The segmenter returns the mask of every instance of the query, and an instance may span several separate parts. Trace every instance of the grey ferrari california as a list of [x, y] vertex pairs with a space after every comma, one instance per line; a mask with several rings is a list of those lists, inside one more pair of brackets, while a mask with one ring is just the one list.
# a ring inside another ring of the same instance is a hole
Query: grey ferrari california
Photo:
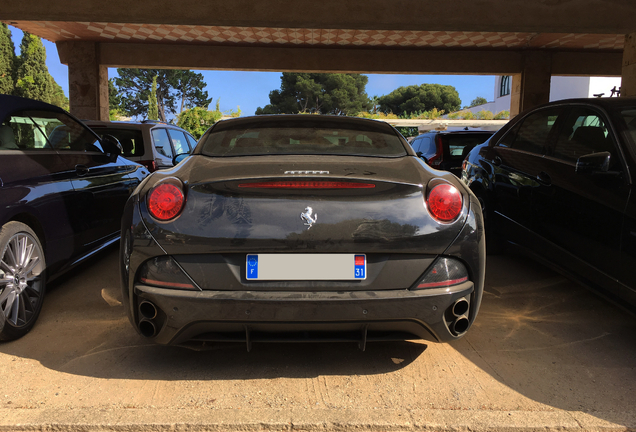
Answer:
[[310, 115], [279, 115], [239, 118], [218, 122], [203, 135], [193, 153], [173, 168], [155, 172], [142, 183], [128, 201], [122, 222], [121, 275], [124, 302], [130, 321], [140, 334], [158, 343], [186, 345], [221, 341], [246, 343], [248, 351], [254, 342], [295, 341], [346, 341], [358, 343], [363, 350], [368, 341], [423, 339], [444, 342], [461, 338], [472, 325], [482, 300], [485, 265], [485, 244], [481, 207], [474, 196], [455, 175], [426, 166], [396, 129], [386, 123], [358, 118]]

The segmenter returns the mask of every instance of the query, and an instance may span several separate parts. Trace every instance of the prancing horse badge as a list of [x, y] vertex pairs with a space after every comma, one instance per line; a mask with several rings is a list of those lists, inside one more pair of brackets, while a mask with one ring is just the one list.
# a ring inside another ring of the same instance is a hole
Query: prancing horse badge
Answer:
[[300, 218], [305, 222], [304, 225], [308, 226], [309, 230], [315, 222], [316, 224], [317, 218], [317, 212], [312, 218], [313, 210], [311, 207], [306, 207], [304, 212], [301, 213]]

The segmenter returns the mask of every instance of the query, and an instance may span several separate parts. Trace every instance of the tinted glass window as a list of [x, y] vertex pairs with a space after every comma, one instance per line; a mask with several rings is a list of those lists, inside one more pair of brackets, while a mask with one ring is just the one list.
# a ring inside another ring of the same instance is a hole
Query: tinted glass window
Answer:
[[621, 116], [626, 124], [628, 133], [631, 139], [632, 148], [636, 148], [636, 108], [629, 108], [623, 110], [620, 112]]
[[94, 151], [101, 152], [101, 147], [95, 136], [86, 128], [70, 117], [62, 113], [58, 113], [42, 111], [24, 111], [15, 113], [5, 119], [0, 131], [0, 149], [11, 148], [24, 150], [33, 149], [52, 149], [64, 151]]
[[90, 126], [101, 138], [105, 135], [112, 135], [120, 141], [123, 149], [123, 156], [127, 157], [130, 156], [142, 156], [144, 153], [144, 149], [142, 133], [140, 130], [136, 129], [114, 128], [107, 127], [107, 128], [96, 126]]
[[458, 160], [463, 160], [470, 150], [476, 146], [485, 142], [492, 134], [490, 133], [485, 133], [471, 134], [465, 133], [467, 134], [451, 134], [443, 135], [442, 139], [449, 150], [449, 155], [451, 159]]
[[411, 143], [411, 145], [415, 152], [419, 152], [420, 145], [422, 141], [422, 139], [420, 138], [415, 138]]
[[155, 148], [159, 154], [169, 158], [173, 158], [170, 142], [168, 135], [167, 130], [163, 128], [153, 129], [152, 134]]
[[577, 107], [571, 110], [564, 123], [558, 138], [552, 156], [569, 161], [575, 161], [581, 156], [594, 153], [606, 151], [615, 154], [613, 140], [606, 123], [599, 114], [587, 108]]
[[196, 147], [197, 142], [195, 138], [188, 134], [186, 134], [187, 136], [188, 142], [192, 150], [193, 149]]
[[433, 138], [429, 136], [426, 136], [422, 138], [422, 143], [420, 147], [420, 151], [424, 154], [431, 154], [431, 155], [436, 153], [436, 149], [435, 147]]
[[406, 150], [397, 135], [385, 125], [376, 125], [365, 122], [349, 122], [326, 119], [312, 119], [309, 115], [303, 120], [284, 118], [279, 120], [255, 121], [251, 123], [239, 122], [218, 125], [207, 137], [202, 149], [202, 153], [211, 156], [228, 156], [274, 154], [356, 155], [386, 157], [406, 156]]
[[190, 153], [190, 149], [187, 142], [187, 139], [184, 133], [178, 130], [170, 129], [169, 132], [175, 155]]
[[546, 154], [548, 141], [550, 135], [556, 122], [558, 116], [562, 109], [560, 108], [547, 108], [531, 114], [524, 119], [516, 134], [516, 136], [509, 146], [515, 149], [542, 155]]
[[37, 126], [30, 117], [20, 113], [18, 113], [8, 117], [0, 127], [0, 150], [22, 150], [45, 149], [51, 149], [51, 148], [42, 129]]

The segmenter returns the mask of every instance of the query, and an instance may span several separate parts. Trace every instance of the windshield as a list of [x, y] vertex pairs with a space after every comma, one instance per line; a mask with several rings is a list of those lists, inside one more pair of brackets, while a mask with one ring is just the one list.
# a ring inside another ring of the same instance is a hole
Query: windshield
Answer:
[[316, 119], [292, 119], [288, 117], [280, 120], [276, 119], [259, 120], [223, 125], [219, 124], [205, 139], [201, 153], [210, 156], [273, 155], [354, 155], [384, 157], [399, 157], [407, 154], [402, 142], [392, 128], [385, 124], [375, 125], [370, 122], [363, 122]]

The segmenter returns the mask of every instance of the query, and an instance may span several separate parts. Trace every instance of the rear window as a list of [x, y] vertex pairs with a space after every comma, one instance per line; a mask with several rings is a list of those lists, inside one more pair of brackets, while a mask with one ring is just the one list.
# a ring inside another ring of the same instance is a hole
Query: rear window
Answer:
[[470, 150], [476, 146], [485, 142], [493, 133], [488, 133], [470, 134], [453, 134], [443, 135], [442, 139], [448, 149], [450, 158], [453, 159], [459, 159], [463, 160]]
[[141, 130], [135, 129], [116, 128], [95, 126], [90, 127], [102, 138], [106, 135], [111, 135], [118, 139], [122, 146], [123, 150], [123, 157], [138, 156], [142, 156], [144, 153], [143, 139]]
[[366, 122], [351, 122], [334, 120], [294, 119], [287, 118], [279, 119], [270, 119], [266, 121], [242, 122], [219, 124], [206, 138], [201, 150], [202, 154], [210, 156], [273, 155], [301, 155], [305, 154], [326, 155], [354, 155], [384, 157], [399, 157], [407, 154], [402, 142], [388, 125], [376, 125]]

